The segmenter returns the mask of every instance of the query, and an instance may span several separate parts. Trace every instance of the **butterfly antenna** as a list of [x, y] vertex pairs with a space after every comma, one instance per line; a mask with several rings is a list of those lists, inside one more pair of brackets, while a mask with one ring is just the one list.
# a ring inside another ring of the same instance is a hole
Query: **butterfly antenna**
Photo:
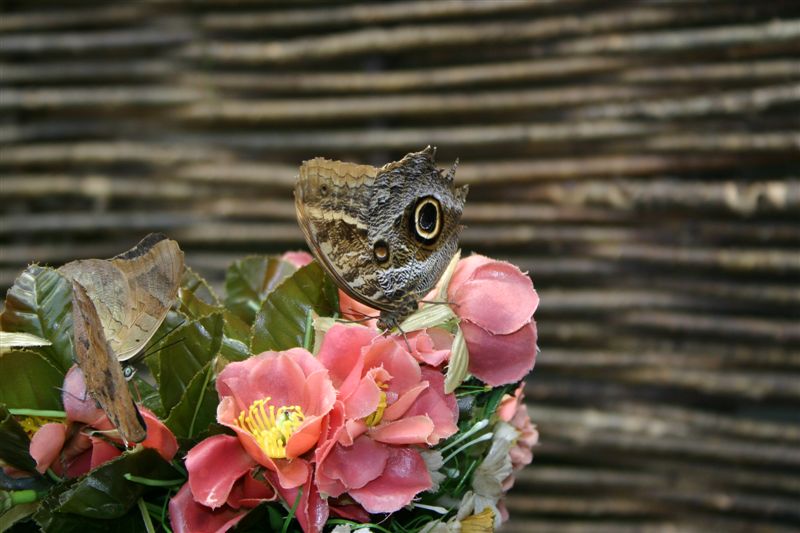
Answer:
[[[185, 319], [181, 319], [181, 321], [173, 327], [171, 328], [158, 338], [151, 342], [151, 347], [157, 344], [185, 323]], [[147, 351], [144, 356], [145, 358], [147, 355]]]
[[184, 341], [184, 338], [179, 338], [179, 339], [160, 348], [151, 352], [144, 354], [142, 358], [143, 360], [153, 355], [157, 354], [157, 353], [175, 345], [179, 344]]
[[424, 300], [420, 300], [420, 303], [429, 304], [446, 305], [451, 306], [458, 307], [461, 305], [457, 303], [445, 300], [444, 301]]

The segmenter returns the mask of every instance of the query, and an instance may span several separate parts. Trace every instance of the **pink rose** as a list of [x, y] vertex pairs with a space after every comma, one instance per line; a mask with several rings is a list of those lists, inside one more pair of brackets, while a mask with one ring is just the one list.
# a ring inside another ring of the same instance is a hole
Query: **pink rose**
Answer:
[[537, 332], [532, 316], [538, 305], [539, 299], [530, 278], [510, 263], [490, 259], [480, 255], [473, 255], [459, 261], [448, 288], [448, 298], [461, 321], [461, 326], [470, 355], [469, 372], [492, 387], [519, 381], [532, 369], [535, 361]]
[[[336, 392], [328, 376], [328, 370], [305, 349], [297, 348], [282, 352], [266, 352], [243, 361], [229, 364], [219, 374], [216, 385], [220, 400], [217, 411], [217, 421], [235, 431], [236, 436], [218, 435], [207, 438], [189, 451], [186, 462], [189, 479], [187, 484], [169, 504], [175, 531], [193, 532], [195, 525], [209, 528], [198, 531], [224, 531], [239, 520], [249, 508], [280, 495], [289, 506], [294, 503], [299, 487], [303, 488], [296, 515], [305, 533], [320, 531], [328, 516], [328, 506], [312, 483], [311, 452], [328, 433], [329, 416], [336, 399]], [[252, 474], [259, 466], [265, 468], [263, 474], [268, 484], [254, 479]]]
[[[517, 430], [518, 438], [509, 452], [511, 458], [513, 470], [517, 472], [532, 462], [532, 449], [538, 442], [538, 432], [530, 419], [524, 399], [524, 390], [525, 382], [518, 386], [513, 397], [507, 394], [503, 396], [496, 412], [500, 420], [509, 424]], [[510, 489], [514, 480], [513, 472], [504, 482], [504, 490]]]
[[[62, 399], [66, 414], [66, 423], [45, 423], [32, 437], [29, 449], [30, 456], [36, 461], [36, 470], [42, 473], [51, 467], [56, 474], [71, 477], [77, 477], [120, 455], [124, 447], [121, 439], [105, 438], [90, 435], [90, 430], [108, 431], [114, 428], [107, 416], [88, 393], [81, 369], [76, 364], [67, 373], [64, 381]], [[140, 444], [145, 447], [155, 449], [167, 461], [171, 461], [178, 449], [177, 441], [172, 432], [149, 410], [139, 405], [139, 409], [146, 426], [147, 436]]]
[[408, 504], [416, 494], [431, 487], [431, 479], [421, 455], [412, 446], [431, 446], [456, 433], [458, 412], [454, 395], [444, 393], [444, 379], [440, 372], [420, 365], [408, 351], [402, 338], [380, 336], [373, 330], [362, 327], [347, 327], [337, 323], [325, 335], [318, 356], [319, 361], [328, 368], [333, 382], [338, 391], [337, 414], [341, 421], [332, 425], [326, 443], [317, 450], [317, 484], [322, 492], [335, 497], [346, 493], [371, 513], [393, 512]]

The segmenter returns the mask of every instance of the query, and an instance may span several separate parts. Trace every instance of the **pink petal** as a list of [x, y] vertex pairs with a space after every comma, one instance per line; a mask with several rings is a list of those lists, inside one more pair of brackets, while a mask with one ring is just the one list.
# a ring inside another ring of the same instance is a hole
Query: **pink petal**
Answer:
[[[367, 416], [376, 410], [380, 400], [382, 390], [378, 385], [373, 377], [369, 376], [364, 376], [354, 391], [344, 399], [347, 418], [362, 418]], [[387, 376], [389, 374], [384, 372]]]
[[312, 262], [313, 258], [308, 252], [300, 251], [290, 251], [284, 253], [281, 257], [281, 259], [291, 264], [297, 268], [300, 268]]
[[317, 358], [329, 370], [331, 379], [335, 387], [343, 394], [349, 394], [348, 387], [343, 386], [343, 382], [352, 374], [350, 387], [354, 387], [360, 379], [362, 374], [361, 367], [361, 353], [362, 347], [369, 345], [377, 333], [373, 330], [358, 326], [345, 326], [341, 324], [336, 324], [325, 333]]
[[295, 488], [304, 484], [311, 476], [311, 468], [307, 461], [301, 458], [289, 459], [275, 459], [275, 465], [278, 476], [280, 487], [287, 489], [291, 488]]
[[[296, 517], [304, 533], [321, 533], [329, 515], [329, 511], [327, 501], [321, 497], [320, 492], [316, 486], [309, 477], [303, 486], [303, 490], [296, 508]], [[275, 487], [286, 505], [290, 507], [294, 505], [297, 500], [298, 492], [298, 488], [284, 488], [277, 484], [273, 473], [267, 471], [265, 474], [267, 478]]]
[[116, 447], [105, 440], [101, 438], [92, 436], [91, 439], [92, 445], [91, 452], [90, 469], [93, 469], [121, 455], [122, 452]]
[[277, 496], [274, 488], [270, 485], [254, 478], [252, 469], [251, 472], [245, 475], [235, 483], [228, 497], [227, 504], [235, 509], [243, 508], [252, 508], [264, 501], [273, 501]]
[[532, 280], [511, 263], [493, 262], [476, 268], [470, 279], [463, 284], [453, 296], [456, 314], [461, 318], [479, 326], [494, 334], [511, 334], [529, 322], [538, 305], [539, 299], [533, 288]]
[[419, 492], [429, 489], [432, 485], [431, 478], [424, 461], [417, 451], [407, 448], [392, 448], [392, 454], [386, 463], [386, 467], [380, 476], [361, 488], [351, 489], [348, 493], [370, 513], [392, 513], [409, 504]]
[[276, 469], [275, 463], [262, 450], [251, 433], [241, 428], [237, 422], [237, 418], [240, 412], [235, 398], [231, 396], [227, 396], [222, 398], [217, 408], [217, 421], [221, 424], [233, 430], [236, 434], [242, 447], [250, 457], [258, 463], [272, 470]]
[[178, 449], [177, 439], [165, 424], [158, 419], [154, 413], [145, 407], [139, 407], [140, 412], [145, 421], [147, 433], [145, 440], [141, 442], [142, 446], [157, 450], [163, 459], [168, 462], [173, 459]]
[[467, 321], [462, 321], [461, 326], [469, 352], [469, 372], [488, 385], [495, 386], [511, 383], [521, 380], [534, 366], [536, 354], [536, 327], [533, 321], [514, 333], [507, 335], [493, 335], [482, 328]]
[[457, 432], [458, 410], [455, 394], [444, 394], [444, 377], [441, 372], [428, 368], [422, 368], [422, 377], [429, 382], [429, 387], [421, 393], [417, 400], [406, 412], [404, 416], [408, 417], [418, 415], [424, 415], [430, 418], [434, 425], [434, 429], [429, 436], [426, 442], [430, 445], [435, 445], [442, 439], [449, 437]]
[[423, 391], [429, 387], [429, 382], [423, 381], [415, 387], [403, 394], [385, 410], [383, 415], [382, 420], [387, 421], [392, 421], [396, 420], [405, 414], [414, 403]]
[[332, 449], [325, 461], [318, 466], [318, 471], [328, 478], [338, 480], [348, 489], [362, 487], [379, 476], [383, 471], [390, 454], [390, 448], [374, 441], [366, 436], [362, 436], [355, 440], [352, 446], [348, 447], [338, 445]]
[[39, 429], [33, 436], [30, 443], [29, 450], [30, 455], [36, 462], [36, 470], [40, 473], [44, 473], [53, 463], [58, 457], [65, 443], [67, 426], [61, 423], [49, 423], [43, 425]]
[[369, 433], [374, 440], [388, 444], [400, 445], [419, 444], [426, 443], [434, 429], [434, 425], [429, 417], [422, 415], [407, 417], [372, 428]]
[[[340, 311], [343, 317], [349, 320], [358, 320], [363, 325], [373, 330], [377, 329], [377, 319], [379, 315], [379, 311], [361, 303], [352, 298], [344, 292], [339, 289], [339, 305]], [[364, 320], [368, 317], [374, 317], [369, 320]]]
[[244, 450], [236, 437], [225, 435], [216, 435], [203, 440], [188, 452], [185, 463], [189, 476], [189, 485], [195, 500], [208, 507], [217, 508], [225, 503], [235, 482], [249, 471], [256, 463]]
[[[449, 359], [453, 339], [453, 335], [447, 331], [440, 328], [430, 328], [407, 335], [408, 340], [412, 348], [412, 355], [419, 361], [434, 367], [438, 367]], [[403, 342], [399, 338], [397, 342]]]
[[269, 397], [272, 405], [279, 406], [298, 405], [302, 399], [302, 394], [305, 376], [301, 366], [285, 353], [271, 352], [265, 352], [240, 362], [234, 362], [227, 365], [219, 374], [216, 385], [220, 397], [231, 396], [236, 398], [239, 410], [247, 409], [255, 401]]
[[298, 403], [303, 410], [305, 416], [324, 415], [328, 413], [332, 408], [337, 398], [337, 393], [329, 377], [328, 371], [320, 365], [321, 369], [310, 374], [304, 383], [302, 400]]
[[286, 446], [286, 456], [290, 459], [300, 456], [315, 446], [319, 440], [324, 418], [320, 416], [313, 416], [305, 419], [302, 424], [292, 435], [289, 439]]
[[73, 421], [81, 422], [100, 429], [110, 429], [111, 426], [104, 411], [100, 408], [95, 400], [87, 391], [82, 370], [77, 365], [73, 365], [69, 370], [65, 376], [63, 385], [62, 398], [63, 403], [68, 420]]
[[170, 501], [169, 507], [170, 522], [174, 533], [222, 533], [228, 531], [245, 516], [245, 512], [234, 510], [227, 506], [217, 510], [213, 510], [195, 501], [188, 483], [186, 483]]
[[378, 337], [364, 353], [364, 364], [366, 368], [383, 367], [391, 376], [387, 391], [399, 395], [419, 384], [420, 380], [420, 365], [408, 352], [403, 342], [402, 346], [390, 337]]
[[448, 298], [450, 302], [454, 301], [453, 297], [463, 284], [470, 279], [474, 271], [481, 266], [495, 261], [480, 254], [474, 254], [466, 258], [461, 259], [457, 265], [448, 287]]

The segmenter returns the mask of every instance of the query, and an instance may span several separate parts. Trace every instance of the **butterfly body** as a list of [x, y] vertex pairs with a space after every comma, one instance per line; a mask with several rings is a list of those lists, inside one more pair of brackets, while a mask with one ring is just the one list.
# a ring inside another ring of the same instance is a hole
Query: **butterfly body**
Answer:
[[380, 310], [382, 327], [394, 327], [416, 308], [418, 300], [434, 286], [457, 249], [461, 215], [467, 192], [466, 187], [456, 188], [453, 182], [455, 166], [446, 174], [436, 168], [433, 157], [435, 151], [429, 147], [422, 151], [408, 154], [401, 160], [378, 168], [317, 158], [303, 163], [295, 189], [295, 200], [298, 219], [307, 241], [317, 259], [345, 292], [357, 301]]

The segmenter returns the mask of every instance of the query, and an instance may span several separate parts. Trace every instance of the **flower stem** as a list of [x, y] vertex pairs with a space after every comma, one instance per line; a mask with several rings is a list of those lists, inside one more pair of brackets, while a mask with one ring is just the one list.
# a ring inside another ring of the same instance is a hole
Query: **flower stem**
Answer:
[[472, 440], [461, 446], [454, 451], [443, 460], [443, 464], [446, 464], [460, 453], [470, 447], [481, 442], [489, 440], [493, 437], [493, 433], [486, 433]]
[[46, 471], [46, 473], [50, 479], [57, 483], [59, 483], [63, 481], [52, 469], [48, 468]]
[[457, 445], [464, 440], [468, 438], [477, 432], [483, 429], [488, 425], [489, 421], [487, 419], [483, 419], [478, 422], [471, 428], [462, 434], [456, 437], [454, 440], [438, 450], [441, 454], [442, 453], [453, 447]]
[[54, 410], [44, 410], [20, 408], [13, 408], [8, 410], [12, 415], [19, 416], [33, 416], [53, 418], [66, 418], [66, 414], [64, 411]]
[[137, 502], [147, 533], [155, 533], [155, 529], [152, 521], [150, 517], [149, 512], [145, 503], [143, 499], [139, 498]]
[[200, 396], [195, 406], [188, 433], [190, 437], [194, 435], [194, 428], [201, 404], [210, 380], [212, 369], [213, 362], [209, 363], [201, 390]]

